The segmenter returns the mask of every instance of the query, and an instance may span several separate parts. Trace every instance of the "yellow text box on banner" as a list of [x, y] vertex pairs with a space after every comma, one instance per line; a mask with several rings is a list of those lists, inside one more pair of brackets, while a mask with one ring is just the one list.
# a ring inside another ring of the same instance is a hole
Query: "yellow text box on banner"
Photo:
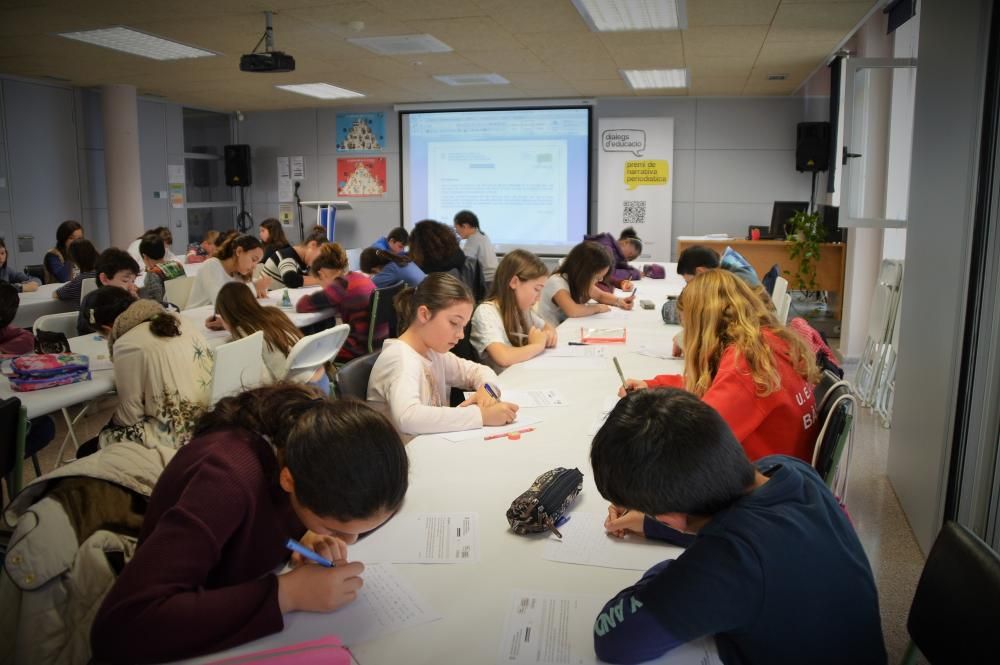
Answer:
[[669, 166], [667, 160], [630, 160], [625, 162], [624, 175], [624, 182], [629, 190], [633, 190], [640, 186], [653, 186], [666, 185], [669, 179]]

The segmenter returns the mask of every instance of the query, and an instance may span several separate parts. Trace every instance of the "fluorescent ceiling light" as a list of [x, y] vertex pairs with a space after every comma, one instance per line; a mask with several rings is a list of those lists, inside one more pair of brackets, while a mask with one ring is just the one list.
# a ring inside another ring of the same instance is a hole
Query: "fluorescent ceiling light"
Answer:
[[160, 61], [215, 56], [215, 52], [197, 48], [122, 26], [85, 31], [60, 33], [59, 36]]
[[621, 74], [632, 88], [637, 90], [648, 89], [686, 88], [688, 83], [687, 69], [660, 69], [658, 70], [620, 70]]
[[436, 75], [432, 78], [452, 86], [483, 85], [507, 85], [511, 82], [504, 77], [494, 72], [489, 74], [468, 74], [446, 75]]
[[676, 30], [686, 28], [685, 0], [572, 0], [574, 5], [590, 28], [595, 31]]
[[429, 34], [403, 35], [375, 37], [353, 38], [346, 40], [350, 43], [380, 55], [394, 55], [428, 53], [440, 53], [454, 51], [451, 47]]
[[364, 97], [364, 94], [345, 89], [325, 83], [311, 83], [307, 84], [277, 85], [275, 87], [286, 91], [321, 99], [335, 99]]

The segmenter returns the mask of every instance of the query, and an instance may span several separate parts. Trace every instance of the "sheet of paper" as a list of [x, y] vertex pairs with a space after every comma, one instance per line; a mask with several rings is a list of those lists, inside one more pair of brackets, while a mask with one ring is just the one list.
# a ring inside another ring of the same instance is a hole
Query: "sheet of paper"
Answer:
[[184, 661], [184, 665], [204, 665], [220, 659], [276, 647], [310, 641], [337, 634], [348, 647], [376, 640], [404, 629], [437, 620], [441, 618], [402, 576], [391, 563], [367, 565], [363, 574], [364, 584], [354, 602], [332, 613], [293, 612], [284, 616], [284, 631], [265, 637], [227, 651], [201, 658]]
[[[502, 392], [502, 400], [515, 404], [522, 408], [551, 407], [561, 407], [570, 405], [568, 401], [559, 391], [553, 389], [509, 389]], [[475, 393], [469, 392], [464, 393], [467, 398]]]
[[398, 514], [375, 533], [349, 548], [349, 559], [370, 563], [414, 563], [418, 564], [445, 563], [449, 564], [478, 562], [480, 558], [479, 535], [479, 514], [472, 512]]
[[[476, 429], [455, 432], [443, 433], [440, 436], [450, 441], [457, 442], [472, 440], [482, 440], [487, 437], [499, 434], [504, 434], [527, 428], [542, 421], [542, 419], [537, 417], [532, 417], [519, 413], [515, 422], [509, 425], [492, 427], [484, 427]], [[477, 408], [475, 407], [463, 407], [466, 408]]]
[[593, 345], [575, 345], [573, 346], [562, 346], [547, 350], [536, 357], [521, 364], [526, 369], [563, 371], [561, 370], [586, 370], [603, 369], [608, 366], [605, 347]]
[[607, 419], [608, 416], [617, 404], [620, 398], [616, 395], [607, 397], [602, 405], [601, 409], [598, 413], [588, 433], [591, 435], [596, 435]]
[[641, 344], [637, 352], [639, 355], [668, 360], [675, 359], [672, 353], [672, 342], [669, 340], [664, 340], [665, 346], [648, 344]]
[[291, 174], [290, 173], [290, 164], [289, 157], [277, 157], [277, 173], [279, 178], [289, 178]]
[[[597, 665], [597, 660], [593, 648], [593, 633], [595, 619], [606, 601], [599, 596], [567, 593], [555, 593], [514, 589], [497, 656], [497, 665]], [[683, 645], [659, 658], [648, 662], [660, 665], [721, 665], [713, 640], [704, 639]]]
[[304, 160], [303, 156], [292, 156], [290, 160], [291, 179], [302, 181], [305, 177]]
[[685, 550], [658, 541], [637, 537], [616, 538], [607, 534], [603, 526], [607, 514], [581, 512], [571, 512], [568, 519], [558, 527], [563, 537], [559, 539], [553, 534], [546, 543], [543, 556], [546, 560], [572, 564], [645, 571], [664, 560], [677, 558]]

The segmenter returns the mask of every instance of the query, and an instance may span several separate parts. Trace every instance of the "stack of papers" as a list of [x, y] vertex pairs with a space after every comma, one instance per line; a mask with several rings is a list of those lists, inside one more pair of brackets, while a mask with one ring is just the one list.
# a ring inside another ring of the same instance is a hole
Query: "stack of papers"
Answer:
[[366, 563], [381, 563], [449, 564], [478, 562], [480, 558], [478, 513], [449, 512], [445, 513], [430, 513], [398, 514], [374, 533], [349, 548], [349, 560]]

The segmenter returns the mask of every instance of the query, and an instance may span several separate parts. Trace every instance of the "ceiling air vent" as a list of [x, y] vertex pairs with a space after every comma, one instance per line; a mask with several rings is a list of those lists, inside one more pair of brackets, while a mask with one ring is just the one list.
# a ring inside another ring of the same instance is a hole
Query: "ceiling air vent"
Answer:
[[452, 52], [452, 48], [429, 34], [417, 34], [413, 35], [405, 35], [374, 37], [352, 38], [346, 41], [380, 55], [400, 55], [407, 54]]
[[509, 84], [509, 80], [498, 74], [492, 73], [490, 74], [472, 74], [440, 75], [434, 76], [435, 79], [451, 86], [493, 85], [505, 85]]

